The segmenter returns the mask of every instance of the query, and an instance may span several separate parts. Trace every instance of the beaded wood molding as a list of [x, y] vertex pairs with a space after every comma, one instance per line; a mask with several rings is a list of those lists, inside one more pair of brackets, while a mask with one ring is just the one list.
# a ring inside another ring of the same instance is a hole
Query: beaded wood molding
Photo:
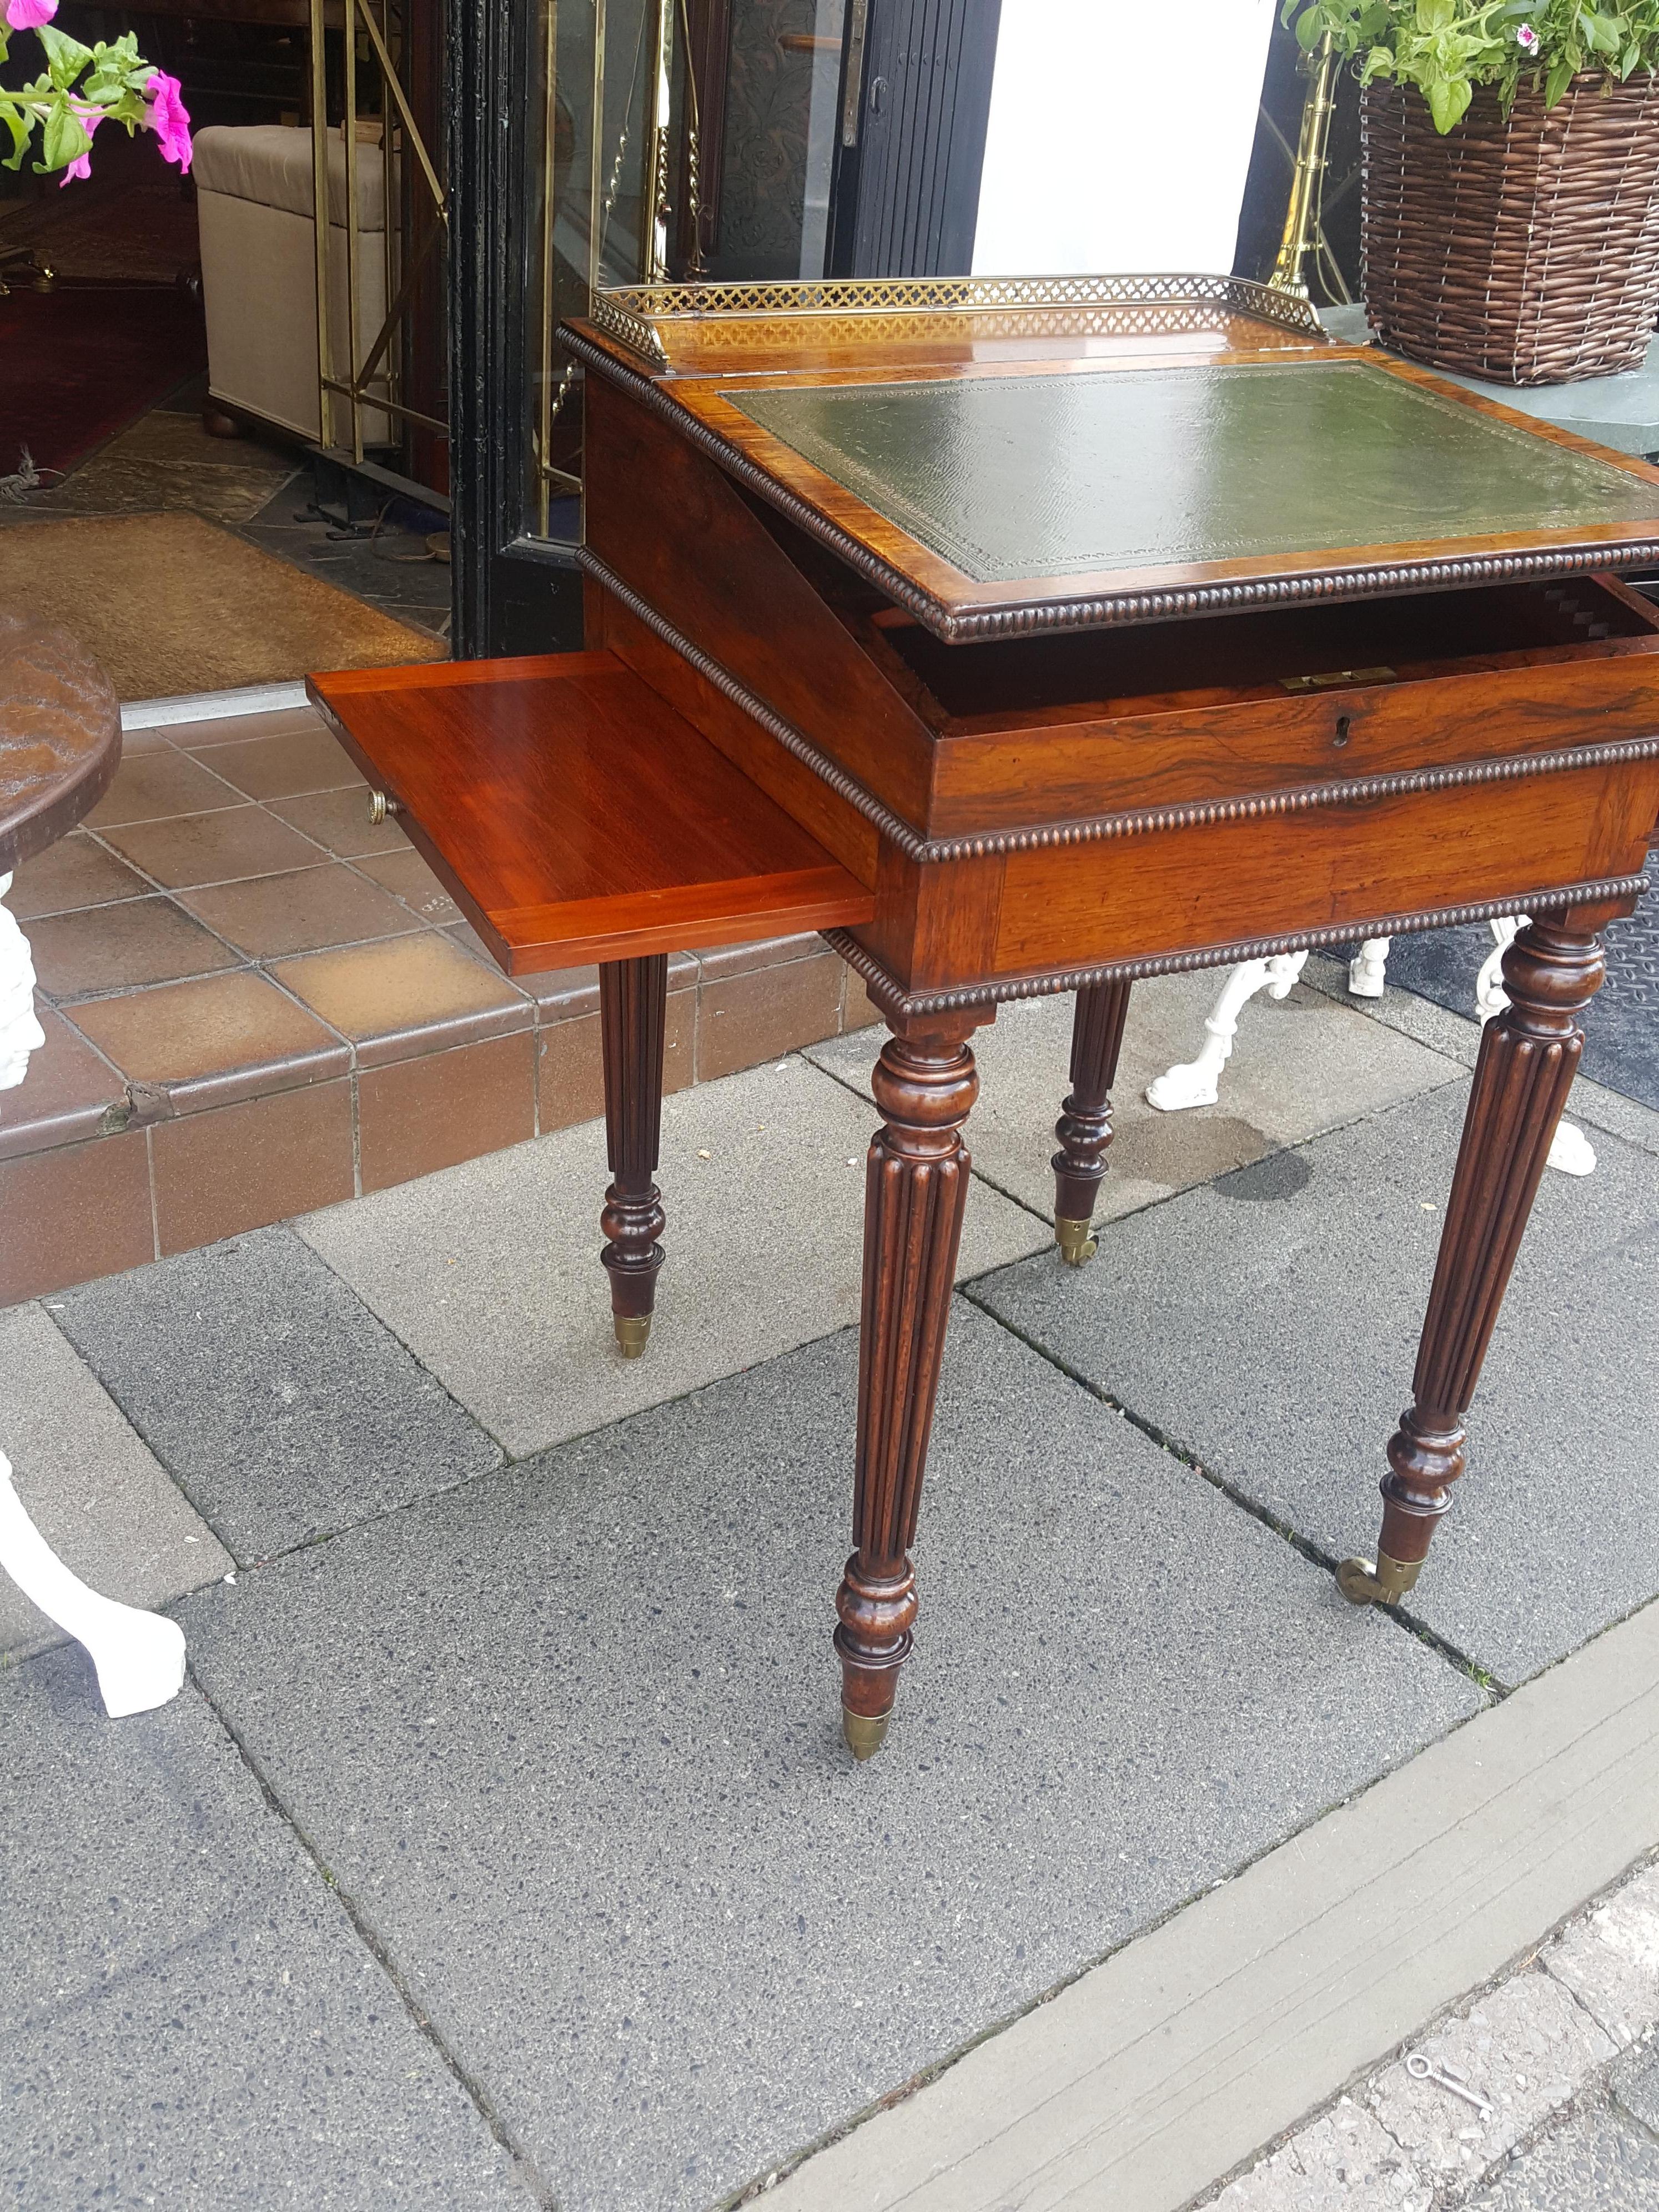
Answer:
[[1659, 736], [1322, 782], [1266, 793], [1110, 813], [1085, 820], [933, 839], [921, 833], [723, 666], [660, 616], [597, 555], [586, 547], [578, 550], [578, 563], [646, 626], [890, 839], [911, 860], [924, 864], [960, 860], [1288, 815], [1412, 793], [1518, 781], [1544, 775], [1617, 765], [1659, 757]]
[[741, 325], [802, 317], [835, 320], [846, 337], [901, 335], [903, 323], [916, 318], [971, 314], [995, 319], [984, 335], [1006, 337], [1041, 334], [1062, 317], [1066, 330], [1080, 335], [1193, 331], [1221, 309], [1330, 342], [1308, 301], [1245, 278], [1193, 274], [1150, 274], [1125, 276], [841, 279], [814, 282], [689, 284], [614, 288], [596, 292], [590, 315], [595, 325], [659, 368], [670, 365], [669, 343], [675, 325], [721, 325], [721, 338], [744, 342]]
[[1563, 889], [1518, 892], [1498, 899], [1331, 925], [1281, 935], [1242, 939], [1200, 949], [909, 994], [856, 939], [842, 928], [821, 933], [823, 940], [860, 976], [872, 1000], [885, 1015], [908, 1020], [1070, 992], [1103, 983], [1139, 981], [1338, 945], [1410, 934], [1527, 913], [1531, 917], [1615, 901], [1636, 901], [1650, 888], [1650, 878], [1640, 875], [1575, 884]]
[[675, 402], [665, 389], [566, 326], [561, 339], [586, 365], [611, 379], [740, 483], [829, 550], [945, 643], [963, 643], [1147, 623], [1327, 600], [1340, 602], [1413, 591], [1528, 580], [1659, 566], [1659, 539], [1601, 541], [1551, 550], [1419, 558], [1391, 564], [1023, 604], [957, 615], [915, 584]]

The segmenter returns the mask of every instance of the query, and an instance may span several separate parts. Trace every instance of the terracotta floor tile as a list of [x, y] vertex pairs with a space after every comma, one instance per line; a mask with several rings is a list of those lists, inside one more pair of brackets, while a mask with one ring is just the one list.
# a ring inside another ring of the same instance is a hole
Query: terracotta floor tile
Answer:
[[0, 1307], [143, 1264], [155, 1256], [146, 1133], [139, 1129], [0, 1163], [0, 1218], [6, 1225], [0, 1244]]
[[193, 758], [170, 747], [125, 757], [108, 792], [85, 818], [88, 826], [101, 830], [109, 827], [204, 812], [211, 809], [233, 807], [241, 803], [241, 794]]
[[422, 927], [417, 917], [392, 896], [341, 862], [330, 862], [319, 866], [192, 890], [180, 894], [180, 903], [245, 952], [256, 958], [273, 958], [417, 931]]
[[265, 1096], [157, 1124], [151, 1136], [157, 1232], [161, 1255], [191, 1249], [352, 1197], [355, 1186], [355, 1145], [350, 1081], [343, 1079]]
[[121, 990], [215, 972], [239, 964], [237, 955], [169, 899], [154, 894], [146, 898], [41, 918], [31, 924], [30, 937], [40, 988], [59, 1003], [95, 993]]
[[[516, 985], [537, 1003], [538, 1021], [545, 1025], [597, 1012], [599, 1001], [598, 966], [591, 966], [514, 977]], [[666, 982], [670, 994], [696, 988], [700, 977], [697, 960], [693, 955], [683, 952], [669, 957]], [[469, 930], [464, 942], [476, 935]]]
[[[601, 1023], [597, 1012], [555, 1021], [538, 1032], [538, 1127], [543, 1133], [599, 1118], [605, 1111]], [[669, 992], [665, 1011], [663, 1085], [665, 1096], [689, 1088], [694, 1080], [698, 998], [694, 989]]]
[[821, 940], [812, 933], [777, 938], [727, 947], [710, 948], [697, 955], [704, 976], [722, 979], [803, 959], [821, 951]]
[[216, 746], [205, 757], [212, 770], [252, 799], [265, 800], [362, 786], [364, 781], [343, 748], [325, 729], [319, 727]]
[[[595, 964], [567, 970], [550, 971], [537, 975], [515, 978], [517, 983], [537, 1004], [539, 1022], [548, 1025], [597, 1013], [599, 1003], [599, 969]], [[692, 973], [694, 985], [696, 973], [694, 963]]]
[[437, 927], [462, 921], [461, 910], [420, 854], [406, 846], [404, 849], [357, 858], [353, 865], [410, 905], [422, 920]]
[[849, 968], [844, 979], [842, 1024], [843, 1034], [884, 1023], [884, 1017], [870, 996], [861, 977]]
[[38, 1004], [37, 1011], [47, 1042], [32, 1055], [24, 1084], [0, 1094], [0, 1159], [107, 1133], [106, 1122], [125, 1125], [127, 1096], [123, 1080], [52, 1007]]
[[359, 1146], [362, 1189], [380, 1189], [530, 1139], [534, 1133], [535, 1037], [528, 1030], [362, 1072], [358, 1078]]
[[83, 1003], [76, 1008], [73, 1023], [134, 1083], [165, 1087], [178, 1111], [191, 1110], [278, 1089], [297, 1087], [347, 1072], [350, 1057], [348, 1048], [261, 974], [245, 970]]
[[[538, 1033], [538, 1127], [544, 1133], [596, 1119], [605, 1112], [601, 1024], [597, 1012], [559, 1022]], [[670, 1054], [665, 1036], [665, 1088]]]
[[705, 979], [700, 993], [697, 1053], [697, 1080], [709, 1081], [837, 1033], [840, 1021], [842, 962], [827, 950], [811, 957], [714, 981]]
[[88, 833], [77, 830], [25, 863], [16, 873], [5, 902], [17, 919], [25, 922], [42, 915], [58, 913], [145, 896], [152, 885]]
[[444, 933], [450, 939], [485, 965], [501, 973], [505, 973], [472, 923], [465, 921], [448, 926]]
[[108, 830], [106, 840], [167, 889], [188, 888], [317, 865], [321, 858], [318, 847], [259, 806], [241, 802], [231, 809]]
[[441, 933], [430, 932], [283, 962], [274, 966], [271, 973], [330, 1024], [356, 1044], [359, 1067], [396, 1060], [529, 1026], [533, 1018], [530, 1002], [503, 977], [471, 957]]
[[368, 820], [365, 786], [355, 789], [320, 793], [273, 802], [271, 811], [341, 858], [382, 854], [407, 848], [409, 842], [394, 820], [372, 825]]
[[304, 735], [326, 729], [322, 718], [313, 708], [306, 706], [167, 726], [165, 734], [178, 746], [194, 754], [206, 755], [221, 746], [270, 738]]

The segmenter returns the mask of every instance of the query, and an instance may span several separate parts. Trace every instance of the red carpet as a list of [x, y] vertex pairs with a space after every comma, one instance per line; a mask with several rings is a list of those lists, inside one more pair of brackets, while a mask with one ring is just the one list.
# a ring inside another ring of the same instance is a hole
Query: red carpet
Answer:
[[21, 285], [0, 300], [0, 477], [17, 468], [19, 448], [27, 447], [38, 469], [64, 471], [207, 365], [204, 326], [201, 307], [173, 286], [146, 286], [61, 279], [53, 290], [41, 294]]

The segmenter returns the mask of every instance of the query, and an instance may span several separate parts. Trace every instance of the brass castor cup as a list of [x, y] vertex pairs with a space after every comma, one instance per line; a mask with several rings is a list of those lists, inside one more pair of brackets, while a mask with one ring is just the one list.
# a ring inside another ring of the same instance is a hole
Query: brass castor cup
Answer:
[[629, 1316], [613, 1314], [613, 1327], [621, 1356], [625, 1358], [636, 1358], [644, 1354], [652, 1324], [652, 1316]]
[[1336, 1571], [1337, 1584], [1344, 1597], [1353, 1604], [1395, 1604], [1415, 1585], [1424, 1562], [1401, 1562], [1380, 1553], [1376, 1562], [1352, 1557], [1340, 1563]]
[[858, 1714], [842, 1705], [842, 1726], [844, 1740], [855, 1759], [861, 1763], [874, 1756], [885, 1741], [892, 1717], [892, 1709], [879, 1716], [872, 1717]]
[[1064, 1263], [1073, 1267], [1081, 1267], [1097, 1253], [1097, 1241], [1091, 1233], [1092, 1222], [1089, 1219], [1071, 1219], [1057, 1216], [1054, 1223], [1055, 1240]]

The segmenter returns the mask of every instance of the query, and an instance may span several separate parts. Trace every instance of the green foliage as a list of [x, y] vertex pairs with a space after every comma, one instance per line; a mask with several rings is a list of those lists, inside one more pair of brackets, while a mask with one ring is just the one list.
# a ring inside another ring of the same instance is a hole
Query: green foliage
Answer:
[[[10, 139], [10, 153], [0, 161], [0, 168], [19, 171], [33, 142], [40, 155], [33, 166], [40, 173], [63, 171], [91, 150], [94, 128], [105, 121], [121, 124], [130, 133], [144, 122], [149, 106], [143, 93], [155, 66], [141, 56], [134, 33], [87, 46], [47, 23], [34, 29], [47, 67], [34, 81], [16, 88], [0, 88], [0, 120]], [[7, 39], [0, 23], [0, 63], [7, 58]]]
[[1556, 105], [1577, 75], [1590, 71], [1610, 82], [1659, 69], [1659, 0], [1284, 0], [1283, 20], [1294, 25], [1298, 43], [1310, 52], [1328, 34], [1341, 54], [1354, 58], [1363, 84], [1386, 78], [1415, 85], [1422, 94], [1442, 134], [1455, 127], [1479, 86], [1496, 86], [1506, 111], [1521, 88], [1541, 89], [1548, 106]]

